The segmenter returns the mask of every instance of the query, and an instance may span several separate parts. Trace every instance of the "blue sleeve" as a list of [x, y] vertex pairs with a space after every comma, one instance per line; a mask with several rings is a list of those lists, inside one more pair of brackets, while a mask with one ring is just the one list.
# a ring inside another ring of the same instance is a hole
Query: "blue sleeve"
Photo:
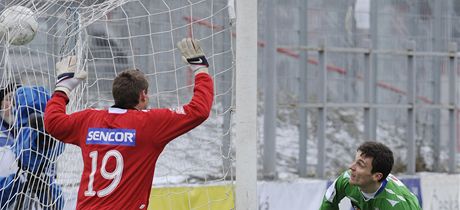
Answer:
[[45, 172], [49, 172], [50, 168], [54, 170], [54, 166], [50, 161], [54, 162], [58, 156], [64, 151], [64, 144], [49, 138], [48, 134], [43, 134], [43, 136], [48, 136], [43, 139], [39, 139], [39, 132], [29, 127], [22, 127], [17, 136], [16, 144], [14, 146], [14, 151], [19, 161], [19, 165], [23, 170], [32, 172], [33, 173]]
[[13, 204], [16, 199], [14, 198], [19, 194], [18, 192], [23, 188], [25, 184], [25, 180], [24, 177], [16, 176], [16, 174], [13, 174], [7, 177], [0, 177], [0, 209], [7, 209], [7, 207]]
[[13, 142], [13, 141], [6, 137], [8, 136], [4, 135], [1, 131], [0, 133], [0, 147], [5, 146], [11, 146]]
[[[0, 125], [0, 147], [5, 146], [9, 146], [13, 145], [14, 139], [14, 138], [11, 132], [10, 132], [2, 125]], [[0, 117], [0, 121], [2, 120]]]

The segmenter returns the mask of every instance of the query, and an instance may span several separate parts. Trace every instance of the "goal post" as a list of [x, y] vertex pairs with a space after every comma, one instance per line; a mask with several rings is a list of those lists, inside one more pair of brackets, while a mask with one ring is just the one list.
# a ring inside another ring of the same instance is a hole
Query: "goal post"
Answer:
[[236, 193], [235, 197], [237, 210], [249, 210], [258, 209], [257, 204], [257, 131], [256, 123], [257, 119], [257, 13], [257, 0], [238, 0], [236, 6], [237, 19], [236, 28], [237, 39], [236, 40], [236, 141]]

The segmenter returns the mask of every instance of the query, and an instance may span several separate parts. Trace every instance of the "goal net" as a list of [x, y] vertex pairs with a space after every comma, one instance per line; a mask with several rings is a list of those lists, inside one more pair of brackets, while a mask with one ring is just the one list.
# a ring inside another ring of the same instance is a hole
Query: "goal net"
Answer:
[[[67, 109], [68, 114], [86, 108], [105, 109], [113, 105], [111, 86], [116, 75], [126, 68], [138, 68], [145, 73], [149, 81], [150, 108], [178, 107], [189, 102], [193, 93], [193, 73], [182, 61], [175, 43], [185, 37], [193, 37], [200, 41], [210, 64], [210, 73], [215, 83], [214, 102], [210, 118], [197, 128], [171, 142], [159, 158], [155, 172], [154, 188], [165, 189], [159, 193], [152, 193], [151, 199], [156, 199], [168, 204], [163, 206], [157, 205], [154, 209], [175, 209], [171, 203], [177, 202], [177, 196], [181, 196], [188, 209], [218, 209], [216, 203], [233, 200], [233, 192], [230, 187], [219, 197], [209, 195], [209, 190], [202, 190], [208, 193], [204, 202], [193, 202], [193, 186], [207, 187], [226, 186], [233, 182], [234, 172], [233, 168], [234, 154], [231, 138], [234, 85], [234, 65], [232, 29], [227, 0], [86, 0], [82, 1], [34, 0], [8, 0], [0, 2], [0, 11], [15, 5], [21, 5], [32, 10], [39, 26], [35, 36], [31, 42], [23, 45], [12, 45], [3, 39], [0, 45], [0, 85], [2, 89], [0, 148], [0, 209], [74, 209], [83, 165], [80, 149], [72, 145], [65, 145], [43, 132], [43, 113], [47, 98], [53, 91], [56, 78], [55, 63], [69, 55], [79, 56], [78, 66], [89, 73], [88, 79], [72, 93]], [[32, 100], [21, 104], [21, 97]], [[171, 190], [179, 185], [183, 190]], [[156, 205], [151, 201], [150, 206]]]

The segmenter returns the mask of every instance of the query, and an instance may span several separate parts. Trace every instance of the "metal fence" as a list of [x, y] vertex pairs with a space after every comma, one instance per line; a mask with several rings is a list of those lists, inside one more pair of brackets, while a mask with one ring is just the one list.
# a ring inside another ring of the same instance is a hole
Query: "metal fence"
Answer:
[[[350, 0], [346, 1], [332, 0], [277, 1], [264, 1], [259, 30], [260, 42], [259, 75], [272, 75], [276, 78], [265, 77], [259, 84], [264, 117], [263, 152], [260, 156], [263, 167], [263, 175], [268, 179], [289, 171], [301, 177], [311, 176], [324, 177], [340, 173], [353, 159], [357, 145], [366, 140], [376, 140], [388, 144], [395, 152], [396, 163], [393, 171], [412, 174], [418, 171], [441, 171], [456, 172], [456, 157], [459, 150], [457, 144], [458, 89], [457, 44], [460, 34], [459, 16], [460, 12], [460, 2], [449, 0], [444, 1], [384, 0]], [[296, 127], [293, 135], [284, 135], [281, 130]], [[269, 27], [275, 28], [275, 36], [270, 36], [267, 32]], [[270, 6], [276, 8], [274, 12], [269, 10]]]

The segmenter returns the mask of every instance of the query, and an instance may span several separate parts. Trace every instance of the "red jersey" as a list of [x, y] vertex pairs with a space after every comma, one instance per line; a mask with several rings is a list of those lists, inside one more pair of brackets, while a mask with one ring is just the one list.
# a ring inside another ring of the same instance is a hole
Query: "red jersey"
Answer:
[[142, 111], [113, 108], [106, 110], [95, 110], [89, 109], [67, 115], [66, 110], [67, 96], [60, 92], [55, 92], [47, 105], [45, 113], [45, 126], [48, 133], [61, 141], [79, 146], [82, 152], [84, 167], [78, 194], [77, 209], [147, 209], [154, 174], [155, 164], [160, 154], [168, 142], [201, 124], [209, 115], [213, 98], [213, 83], [211, 77], [205, 73], [201, 73], [195, 76], [194, 94], [190, 103], [178, 109], [151, 109]]

